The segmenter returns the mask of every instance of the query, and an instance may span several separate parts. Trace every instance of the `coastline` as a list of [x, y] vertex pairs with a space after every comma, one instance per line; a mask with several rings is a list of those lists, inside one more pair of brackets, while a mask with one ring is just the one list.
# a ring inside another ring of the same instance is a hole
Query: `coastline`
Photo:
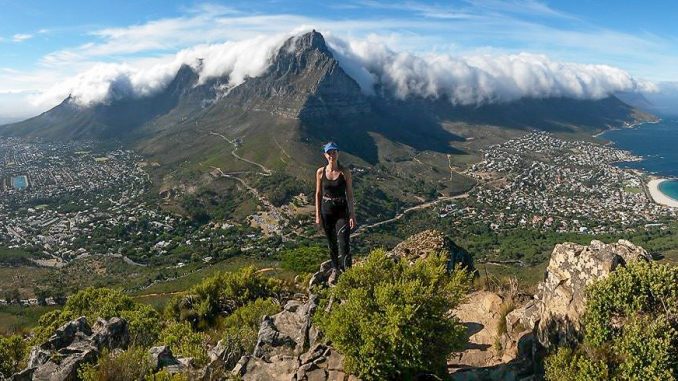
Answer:
[[655, 203], [656, 203], [671, 207], [678, 208], [678, 201], [671, 198], [666, 195], [659, 190], [659, 186], [662, 182], [670, 180], [669, 179], [652, 177], [647, 186], [650, 194]]
[[638, 127], [644, 124], [654, 124], [659, 123], [663, 120], [661, 118], [657, 118], [657, 120], [651, 121], [638, 121], [630, 124], [623, 127], [613, 127], [601, 130], [601, 131], [593, 135], [592, 136], [592, 137], [597, 138], [601, 136], [603, 134], [610, 131], [613, 131], [625, 129], [630, 129]]

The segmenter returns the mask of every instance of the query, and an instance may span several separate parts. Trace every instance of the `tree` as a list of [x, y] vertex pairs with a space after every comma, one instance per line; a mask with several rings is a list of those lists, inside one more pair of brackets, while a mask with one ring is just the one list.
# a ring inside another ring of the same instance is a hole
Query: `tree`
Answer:
[[462, 348], [465, 341], [465, 327], [448, 314], [461, 300], [468, 291], [471, 277], [465, 271], [446, 272], [446, 258], [442, 255], [433, 255], [410, 266], [404, 259], [393, 260], [388, 258], [383, 250], [374, 250], [363, 263], [348, 270], [340, 277], [336, 287], [329, 289], [329, 296], [335, 300], [329, 313], [325, 313], [323, 308], [319, 308], [315, 318], [326, 337], [345, 357], [344, 368], [365, 380], [381, 380], [408, 379], [420, 372], [446, 373], [446, 359], [451, 352]]

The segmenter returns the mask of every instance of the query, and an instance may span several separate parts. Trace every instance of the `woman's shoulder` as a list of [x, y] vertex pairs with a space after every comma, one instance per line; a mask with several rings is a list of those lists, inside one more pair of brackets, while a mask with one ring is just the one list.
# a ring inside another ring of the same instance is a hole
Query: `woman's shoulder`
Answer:
[[324, 166], [319, 168], [316, 171], [316, 175], [318, 176], [322, 175], [323, 171], [325, 167]]

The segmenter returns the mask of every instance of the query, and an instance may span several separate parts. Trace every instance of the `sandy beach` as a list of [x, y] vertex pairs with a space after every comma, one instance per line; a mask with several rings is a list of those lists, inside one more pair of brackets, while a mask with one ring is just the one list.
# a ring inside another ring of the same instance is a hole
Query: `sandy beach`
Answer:
[[671, 198], [663, 194], [658, 188], [660, 183], [668, 179], [657, 178], [659, 179], [653, 179], [648, 182], [648, 188], [653, 200], [657, 203], [668, 206], [678, 208], [678, 201], [674, 200]]

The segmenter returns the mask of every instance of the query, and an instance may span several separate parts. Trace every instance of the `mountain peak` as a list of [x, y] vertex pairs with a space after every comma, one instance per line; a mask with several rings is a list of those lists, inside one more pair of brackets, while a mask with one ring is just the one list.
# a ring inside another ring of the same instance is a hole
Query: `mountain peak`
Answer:
[[322, 34], [313, 29], [312, 31], [301, 35], [290, 38], [285, 44], [283, 48], [287, 48], [288, 51], [293, 50], [297, 52], [302, 52], [312, 50], [318, 50], [325, 53], [330, 53], [328, 49], [324, 38]]

